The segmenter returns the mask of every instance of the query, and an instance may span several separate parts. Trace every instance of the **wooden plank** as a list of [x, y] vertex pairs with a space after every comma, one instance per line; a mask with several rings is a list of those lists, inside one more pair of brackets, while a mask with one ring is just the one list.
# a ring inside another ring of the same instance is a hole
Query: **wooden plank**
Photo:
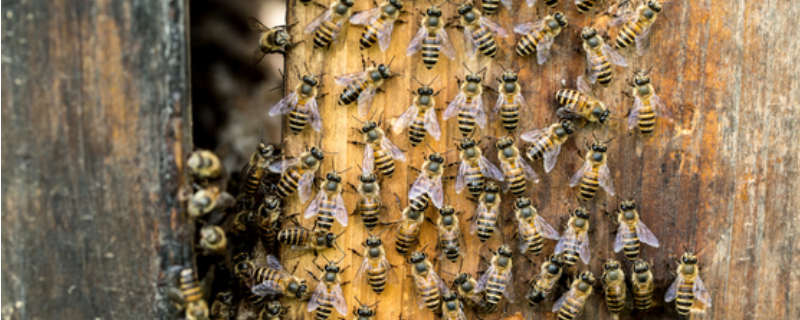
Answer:
[[142, 3], [133, 1], [3, 1], [2, 94], [2, 150], [2, 257], [2, 314], [4, 319], [118, 319], [169, 318], [163, 292], [164, 272], [170, 266], [191, 263], [190, 236], [177, 195], [184, 181], [183, 162], [191, 148], [186, 17], [187, 7], [184, 1]]

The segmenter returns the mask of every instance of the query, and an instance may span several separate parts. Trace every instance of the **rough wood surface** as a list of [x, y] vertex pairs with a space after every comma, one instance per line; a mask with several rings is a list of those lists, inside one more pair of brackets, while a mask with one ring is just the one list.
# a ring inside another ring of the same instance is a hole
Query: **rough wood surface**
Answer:
[[163, 293], [166, 271], [170, 266], [191, 263], [190, 236], [177, 196], [181, 186], [187, 183], [182, 173], [184, 160], [191, 148], [191, 133], [188, 77], [187, 2], [179, 1], [3, 1], [2, 8], [2, 200], [2, 315], [4, 319], [142, 319], [169, 318]]

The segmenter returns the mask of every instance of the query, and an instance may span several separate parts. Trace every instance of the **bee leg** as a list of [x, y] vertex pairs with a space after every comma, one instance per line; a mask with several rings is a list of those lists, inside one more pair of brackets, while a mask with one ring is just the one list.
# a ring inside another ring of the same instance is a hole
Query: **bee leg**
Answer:
[[306, 269], [307, 272], [312, 278], [313, 279], [318, 282], [319, 282], [319, 279], [315, 276], [314, 275], [312, 272]]
[[[366, 143], [357, 141], [348, 141], [349, 143], [360, 146], [366, 146]], [[358, 130], [357, 128], [356, 130]]]
[[352, 253], [360, 257], [363, 257], [363, 255], [362, 255], [354, 249], [350, 248], [350, 251], [354, 252]]
[[343, 287], [352, 282], [348, 281], [347, 281], [342, 283], [341, 282], [340, 286]]

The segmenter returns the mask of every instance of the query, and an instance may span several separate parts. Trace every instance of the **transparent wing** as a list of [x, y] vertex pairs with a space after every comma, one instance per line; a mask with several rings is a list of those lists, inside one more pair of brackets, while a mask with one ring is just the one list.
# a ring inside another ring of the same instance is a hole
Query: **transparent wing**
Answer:
[[554, 38], [548, 34], [543, 37], [541, 41], [537, 45], [537, 61], [540, 66], [545, 63], [549, 55], [549, 52], [554, 42]]
[[518, 230], [520, 242], [520, 250], [523, 254], [527, 251], [530, 246], [530, 241], [524, 241], [523, 235], [531, 233], [535, 231], [533, 227], [523, 219], [520, 219], [518, 225]]
[[620, 252], [623, 248], [624, 244], [624, 239], [627, 235], [631, 233], [630, 229], [625, 222], [620, 222], [618, 228], [616, 236], [614, 243], [614, 252], [616, 253]]
[[636, 51], [637, 55], [642, 56], [646, 52], [650, 45], [650, 40], [649, 34], [651, 30], [651, 25], [644, 27], [641, 31], [634, 39], [636, 47]]
[[381, 12], [379, 7], [377, 7], [372, 9], [360, 12], [353, 15], [350, 19], [351, 24], [359, 25], [363, 25], [368, 23], [374, 20], [379, 17]]
[[615, 195], [615, 191], [609, 168], [608, 167], [608, 163], [606, 162], [600, 167], [599, 172], [599, 181], [600, 185], [604, 188], [607, 193], [611, 195]]
[[275, 256], [271, 255], [267, 255], [267, 259], [266, 257], [268, 267], [275, 270], [280, 270], [278, 271], [285, 270], [280, 262]]
[[434, 184], [432, 186], [432, 190], [429, 190], [430, 196], [433, 203], [437, 208], [441, 208], [443, 204], [444, 197], [441, 177], [439, 176], [430, 181]]
[[623, 56], [617, 51], [613, 48], [608, 45], [609, 44], [604, 43], [601, 49], [603, 53], [607, 57], [610, 62], [618, 66], [624, 67], [628, 66], [627, 62]]
[[270, 29], [256, 19], [252, 17], [248, 17], [247, 19], [249, 27], [253, 30], [258, 31], [269, 31]]
[[537, 230], [546, 238], [556, 240], [560, 239], [560, 236], [557, 230], [550, 224], [540, 215], [536, 215], [535, 220], [535, 225]]
[[517, 103], [519, 103], [520, 107], [520, 108], [524, 109], [528, 108], [528, 105], [526, 100], [522, 94], [522, 91], [520, 90], [515, 97]]
[[380, 264], [386, 271], [386, 277], [387, 283], [394, 284], [398, 282], [396, 273], [391, 265], [387, 259], [385, 255], [381, 258]]
[[[591, 95], [592, 90], [591, 89], [591, 85], [587, 80], [586, 78], [581, 75], [576, 79], [576, 83], [578, 91], [587, 95]], [[591, 81], [592, 84], [595, 81]]]
[[416, 291], [415, 298], [418, 308], [421, 309], [425, 308], [425, 303], [421, 295], [419, 288], [422, 283], [425, 283], [426, 280], [415, 273], [412, 273], [414, 278]]
[[363, 165], [363, 170], [370, 172], [374, 172], [374, 151], [370, 144], [365, 145], [365, 150], [363, 162], [362, 167]]
[[476, 97], [474, 101], [473, 102], [473, 106], [475, 109], [476, 114], [475, 119], [476, 122], [481, 129], [485, 128], [487, 120], [487, 116], [483, 106], [483, 99], [482, 95], [477, 97]]
[[634, 22], [633, 19], [638, 19], [638, 17], [636, 13], [636, 11], [632, 10], [629, 9], [620, 14], [621, 15], [616, 18], [612, 19], [610, 23], [609, 22], [610, 26], [615, 26], [623, 23]]
[[637, 223], [637, 233], [641, 241], [653, 247], [657, 248], [659, 247], [659, 243], [657, 239], [650, 229], [640, 220]]
[[284, 292], [283, 287], [278, 283], [274, 281], [268, 280], [263, 282], [252, 287], [251, 290], [252, 293], [259, 296], [278, 295], [282, 295]]
[[665, 294], [665, 302], [669, 302], [673, 301], [676, 297], [677, 291], [679, 287], [683, 284], [685, 280], [683, 274], [679, 272], [676, 279], [668, 289], [666, 293]]
[[364, 279], [364, 276], [369, 269], [371, 269], [371, 265], [369, 262], [369, 258], [365, 256], [355, 276], [353, 281], [356, 286], [360, 286], [366, 283], [368, 284], [368, 281]]
[[696, 299], [702, 302], [707, 305], [711, 305], [711, 298], [709, 293], [706, 287], [700, 277], [696, 275], [693, 287], [693, 291]]
[[589, 81], [593, 84], [597, 81], [598, 77], [598, 73], [595, 70], [594, 66], [597, 64], [592, 61], [596, 61], [595, 57], [596, 55], [591, 50], [587, 50], [586, 53], [587, 68], [589, 73]]
[[333, 301], [333, 305], [337, 311], [341, 315], [347, 315], [348, 310], [345, 298], [343, 294], [341, 286], [337, 283], [333, 288], [331, 292]]
[[539, 178], [537, 174], [526, 161], [525, 162], [521, 155], [518, 155], [516, 161], [523, 170], [524, 173], [527, 180], [537, 183], [539, 182]]
[[480, 23], [493, 31], [497, 37], [499, 37], [503, 38], [508, 37], [508, 32], [502, 27], [498, 24], [490, 20], [487, 17], [483, 16], [480, 19]]
[[479, 164], [481, 171], [485, 175], [489, 178], [498, 181], [504, 181], [504, 174], [493, 164], [489, 160], [482, 155], [479, 160]]
[[464, 189], [466, 185], [466, 181], [465, 176], [469, 168], [469, 166], [465, 160], [462, 160], [459, 169], [456, 180], [455, 190], [457, 194], [461, 194], [459, 193]]
[[653, 93], [650, 98], [650, 103], [655, 109], [658, 115], [663, 119], [667, 120], [671, 122], [672, 120], [672, 114], [670, 108], [664, 103], [660, 97]]
[[298, 163], [300, 159], [298, 158], [289, 158], [291, 159], [286, 159], [279, 161], [274, 162], [269, 166], [269, 170], [272, 172], [277, 173], [283, 173], [289, 168], [296, 165]]
[[299, 182], [299, 194], [301, 203], [305, 203], [311, 195], [314, 177], [314, 172], [310, 172], [305, 174], [301, 178]]
[[629, 115], [628, 118], [627, 125], [628, 123], [628, 129], [630, 130], [634, 128], [638, 122], [638, 118], [639, 114], [643, 107], [644, 106], [643, 101], [640, 96], [636, 95], [635, 98], [634, 102], [634, 106]]
[[362, 72], [358, 72], [346, 74], [339, 76], [335, 78], [335, 83], [338, 85], [342, 86], [346, 86], [352, 82], [356, 80], [364, 79], [366, 77], [367, 73], [366, 71], [360, 71]]
[[499, 94], [494, 106], [494, 107], [492, 110], [493, 114], [495, 114], [499, 112], [505, 102], [506, 98], [505, 99], [505, 94]]
[[520, 137], [521, 139], [526, 141], [531, 142], [537, 141], [541, 139], [544, 134], [545, 136], [548, 132], [547, 128], [542, 128], [540, 129], [536, 129], [523, 133]]
[[589, 243], [588, 232], [583, 232], [577, 237], [581, 244], [580, 247], [580, 256], [584, 263], [588, 265], [590, 261], [591, 256], [591, 252]]
[[322, 126], [322, 121], [319, 112], [316, 97], [311, 97], [308, 101], [306, 105], [309, 107], [309, 111], [310, 115], [312, 128], [317, 132], [321, 132]]
[[512, 273], [510, 269], [505, 272], [506, 277], [505, 278], [505, 285], [504, 296], [508, 299], [509, 303], [513, 303], [515, 299], [515, 292], [513, 284], [514, 284], [513, 279], [513, 271]]
[[456, 55], [454, 47], [451, 41], [449, 40], [449, 36], [443, 26], [437, 33], [437, 37], [440, 42], [441, 50], [446, 56], [452, 60], [455, 59]]
[[335, 216], [336, 220], [345, 228], [348, 224], [348, 212], [345, 206], [343, 198], [340, 192], [339, 194], [336, 195], [335, 201], [336, 205]]
[[322, 294], [326, 292], [327, 290], [325, 285], [324, 282], [319, 282], [310, 300], [308, 301], [307, 310], [309, 312], [316, 310], [319, 306], [319, 299], [321, 298]]
[[585, 173], [587, 171], [591, 170], [592, 166], [591, 161], [587, 160], [588, 161], [585, 161], [581, 168], [574, 174], [570, 180], [570, 187], [574, 187], [578, 184]]
[[359, 95], [358, 100], [358, 109], [359, 117], [363, 118], [366, 117], [370, 109], [371, 105], [376, 93], [376, 88], [369, 86]]
[[406, 161], [406, 157], [402, 150], [401, 150], [395, 145], [387, 138], [386, 139], [385, 135], [381, 141], [381, 147], [384, 149], [389, 151], [394, 159], [395, 160], [404, 162]]
[[420, 196], [426, 192], [426, 186], [430, 185], [430, 181], [425, 173], [420, 173], [413, 184], [409, 189], [409, 198], [416, 198]]
[[418, 110], [417, 105], [413, 104], [393, 123], [392, 130], [395, 135], [400, 134], [404, 129], [408, 127], [415, 115], [417, 114]]
[[296, 105], [298, 101], [298, 96], [293, 92], [283, 98], [270, 109], [269, 114], [270, 116], [274, 116], [288, 113], [293, 110]]
[[309, 205], [306, 210], [303, 217], [307, 219], [313, 217], [317, 214], [319, 208], [319, 204], [325, 199], [327, 199], [325, 192], [321, 191], [319, 191], [316, 196]]
[[472, 33], [469, 28], [464, 28], [465, 38], [466, 40], [464, 41], [466, 53], [469, 58], [474, 58], [477, 52], [478, 45], [475, 42], [475, 41], [472, 36]]
[[436, 116], [434, 109], [430, 107], [425, 114], [424, 122], [424, 126], [426, 130], [434, 139], [434, 140], [439, 141], [441, 137], [441, 132]]
[[514, 26], [513, 31], [516, 33], [524, 35], [529, 33], [535, 29], [535, 30], [540, 31], [542, 28], [543, 24], [543, 20], [539, 20], [535, 21], [526, 23], [518, 24]]
[[450, 291], [447, 285], [436, 273], [433, 269], [429, 269], [428, 278], [430, 280], [435, 281], [440, 291], [441, 296], [442, 295], [448, 293]]
[[561, 308], [564, 303], [568, 300], [572, 300], [577, 298], [576, 290], [575, 289], [571, 289], [563, 295], [554, 305], [552, 311], [554, 312], [558, 312]]
[[561, 144], [557, 144], [550, 150], [544, 153], [544, 167], [546, 172], [549, 173], [554, 167], [557, 162], [558, 156], [560, 152], [561, 148]]
[[512, 0], [501, 0], [501, 2], [506, 9], [510, 11], [512, 10]]
[[337, 45], [341, 44], [346, 38], [346, 36], [340, 37], [338, 36], [341, 34], [347, 34], [350, 24], [348, 23], [344, 23], [348, 20], [346, 19], [340, 19], [336, 24], [336, 25], [338, 29], [333, 32], [332, 36], [334, 40], [333, 41], [334, 44]]
[[476, 288], [475, 286], [475, 291], [478, 292], [483, 291], [486, 287], [486, 285], [490, 277], [498, 275], [497, 274], [497, 270], [493, 264], [484, 272], [484, 273], [478, 281]]
[[384, 28], [377, 34], [381, 51], [386, 51], [391, 43], [391, 38], [394, 26], [394, 21], [390, 20], [384, 23]]
[[537, 0], [526, 0], [526, 2], [528, 6], [528, 7], [532, 7], [536, 5]]
[[575, 239], [576, 237], [575, 230], [570, 226], [565, 233], [561, 238], [557, 244], [555, 250], [555, 254], [559, 254], [563, 252], [567, 241], [567, 239]]
[[320, 25], [331, 17], [333, 10], [329, 9], [323, 13], [319, 15], [305, 28], [304, 32], [307, 34], [313, 34]]
[[456, 96], [448, 105], [443, 115], [443, 119], [446, 120], [456, 115], [458, 110], [458, 106], [465, 101], [466, 97], [466, 96], [463, 91], [459, 91], [459, 92]]
[[412, 56], [421, 49], [422, 45], [422, 40], [428, 36], [427, 28], [421, 26], [419, 30], [411, 41], [406, 51], [407, 56]]
[[471, 222], [470, 230], [470, 234], [475, 234], [477, 230], [478, 220], [484, 219], [488, 212], [486, 205], [482, 202], [479, 205], [475, 215], [474, 216]]

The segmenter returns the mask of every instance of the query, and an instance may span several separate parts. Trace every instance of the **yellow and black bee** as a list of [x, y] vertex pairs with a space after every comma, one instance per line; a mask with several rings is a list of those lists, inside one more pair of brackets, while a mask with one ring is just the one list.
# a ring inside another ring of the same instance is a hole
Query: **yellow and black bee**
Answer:
[[439, 210], [439, 217], [436, 223], [438, 234], [438, 246], [442, 251], [442, 255], [452, 262], [455, 262], [461, 255], [461, 246], [462, 238], [459, 226], [459, 221], [456, 213], [453, 207], [446, 205]]
[[671, 121], [671, 110], [657, 95], [653, 86], [652, 86], [650, 77], [645, 73], [640, 72], [634, 77], [632, 85], [633, 87], [634, 106], [631, 110], [627, 121], [629, 130], [638, 125], [639, 131], [646, 136], [653, 133], [656, 121], [656, 116], [660, 117], [665, 120]]
[[282, 174], [276, 188], [277, 194], [280, 198], [285, 198], [291, 195], [299, 189], [299, 196], [302, 203], [306, 202], [310, 196], [315, 174], [324, 160], [324, 152], [316, 147], [312, 147], [311, 149], [304, 152], [297, 158], [288, 159], [273, 163], [268, 169], [273, 172]]
[[560, 278], [562, 274], [565, 264], [560, 255], [552, 254], [541, 266], [539, 274], [531, 283], [531, 288], [527, 296], [530, 305], [535, 306], [545, 300]]
[[514, 295], [512, 273], [513, 251], [510, 246], [503, 244], [498, 249], [491, 260], [489, 269], [483, 275], [478, 282], [477, 291], [485, 291], [485, 298], [488, 304], [497, 306], [504, 295], [512, 303], [514, 299]]
[[617, 214], [616, 221], [619, 225], [614, 244], [614, 252], [619, 252], [623, 249], [628, 260], [633, 261], [638, 257], [640, 249], [640, 241], [656, 248], [660, 247], [657, 239], [646, 225], [642, 221], [636, 209], [635, 201], [631, 200], [621, 202]]
[[224, 255], [227, 250], [227, 242], [224, 230], [218, 226], [208, 225], [200, 229], [200, 236], [199, 249], [203, 255]]
[[621, 54], [604, 42], [595, 29], [591, 27], [585, 27], [582, 31], [581, 36], [583, 40], [583, 48], [586, 53], [587, 68], [589, 72], [589, 81], [593, 84], [597, 82], [604, 86], [608, 86], [613, 78], [613, 70], [612, 64], [623, 67], [628, 67], [627, 63], [625, 59]]
[[241, 252], [232, 257], [233, 271], [235, 276], [239, 279], [241, 283], [250, 286], [252, 285], [251, 278], [252, 273], [255, 268], [255, 266], [251, 259], [249, 254], [245, 252]]
[[463, 304], [459, 299], [459, 295], [455, 292], [451, 291], [446, 293], [442, 294], [442, 313], [441, 318], [444, 320], [467, 320], [466, 316], [464, 312], [464, 308]]
[[409, 189], [409, 206], [417, 210], [422, 211], [424, 206], [426, 206], [429, 200], [433, 203], [436, 208], [441, 208], [443, 204], [444, 194], [442, 184], [442, 178], [445, 167], [444, 163], [445, 159], [443, 155], [435, 152], [430, 154], [426, 157], [419, 175], [415, 181]]
[[356, 25], [365, 25], [365, 29], [360, 39], [360, 47], [362, 50], [370, 48], [378, 41], [381, 51], [386, 51], [391, 43], [391, 37], [394, 25], [403, 11], [403, 2], [400, 0], [388, 0], [375, 8], [357, 13], [350, 18], [350, 23]]
[[484, 16], [476, 9], [471, 1], [464, 1], [459, 6], [457, 10], [461, 26], [464, 27], [465, 33], [467, 40], [471, 45], [467, 45], [467, 52], [470, 57], [474, 57], [478, 50], [484, 55], [488, 57], [495, 57], [497, 53], [497, 45], [495, 41], [495, 36], [503, 38], [508, 36], [508, 32], [498, 24], [490, 20]]
[[345, 269], [340, 269], [338, 265], [346, 256], [344, 256], [337, 262], [330, 261], [323, 255], [327, 262], [323, 269], [318, 267], [322, 273], [318, 279], [319, 283], [312, 297], [308, 302], [307, 311], [311, 312], [316, 310], [315, 319], [320, 320], [328, 319], [332, 314], [334, 309], [341, 315], [346, 315], [348, 309], [345, 298], [342, 291], [341, 284], [341, 274]]
[[[199, 184], [202, 187], [206, 187], [208, 182], [220, 180], [225, 178], [227, 174], [219, 158], [213, 152], [206, 150], [197, 150], [191, 154], [186, 163], [189, 173], [192, 177], [194, 182]], [[223, 182], [218, 185], [225, 185]]]
[[381, 128], [382, 121], [377, 123], [370, 120], [363, 123], [362, 128], [358, 131], [364, 136], [364, 142], [350, 142], [357, 145], [364, 145], [365, 149], [363, 163], [363, 170], [374, 172], [377, 165], [377, 171], [387, 178], [392, 176], [395, 170], [395, 160], [405, 162], [406, 158], [404, 152], [388, 139], [385, 133]]
[[294, 24], [287, 26], [277, 26], [273, 28], [269, 28], [253, 17], [248, 17], [248, 23], [251, 29], [260, 33], [259, 45], [255, 50], [251, 59], [253, 67], [262, 60], [266, 54], [270, 54], [277, 53], [285, 55], [287, 50], [298, 43], [290, 43], [291, 39], [287, 29], [294, 25]]
[[650, 265], [645, 261], [637, 259], [634, 263], [632, 269], [633, 273], [632, 277], [632, 291], [634, 306], [636, 309], [645, 311], [651, 308], [653, 301], [653, 294], [655, 287], [653, 280], [653, 276]]
[[289, 296], [301, 300], [306, 299], [308, 294], [308, 287], [303, 279], [295, 276], [284, 268], [278, 259], [271, 255], [268, 255], [266, 261], [268, 267], [252, 269], [250, 281], [252, 283], [251, 292], [255, 295], [261, 297], [274, 297]]
[[562, 119], [559, 123], [555, 123], [547, 127], [530, 131], [522, 134], [521, 139], [531, 143], [526, 151], [526, 155], [530, 161], [534, 162], [543, 159], [545, 172], [551, 172], [556, 163], [562, 146], [575, 131], [574, 125], [572, 121], [567, 119]]
[[279, 300], [274, 300], [268, 302], [261, 312], [259, 316], [258, 320], [280, 320], [282, 316], [286, 315], [288, 312], [288, 307], [283, 307]]
[[258, 230], [263, 246], [268, 250], [272, 250], [277, 247], [278, 241], [277, 237], [282, 228], [282, 222], [288, 220], [298, 214], [290, 215], [286, 217], [282, 217], [281, 215], [283, 211], [279, 198], [274, 195], [267, 195], [262, 201], [262, 203], [257, 210], [257, 212], [261, 219], [259, 223]]
[[581, 13], [585, 13], [589, 11], [595, 4], [597, 0], [574, 0], [577, 10]]
[[232, 318], [234, 314], [233, 303], [233, 295], [232, 291], [221, 291], [216, 294], [215, 299], [211, 306], [209, 319], [214, 320], [228, 320]]
[[366, 276], [366, 282], [368, 282], [374, 292], [380, 294], [384, 291], [387, 284], [397, 284], [397, 276], [392, 265], [387, 261], [386, 254], [380, 235], [370, 235], [362, 245], [366, 248], [363, 255], [364, 259], [355, 276], [355, 283], [359, 284], [364, 282], [363, 278]]
[[[417, 92], [412, 104], [394, 123], [392, 127], [394, 134], [400, 134], [407, 126], [409, 129], [409, 143], [413, 146], [419, 145], [424, 139], [427, 133], [437, 141], [441, 138], [441, 131], [436, 117], [434, 97], [442, 91], [436, 92], [430, 87], [430, 84], [426, 85], [422, 84], [416, 77], [411, 77], [421, 85]], [[431, 85], [436, 79], [435, 77], [431, 82]]]
[[477, 291], [478, 282], [468, 273], [464, 272], [465, 273], [459, 273], [453, 281], [453, 284], [461, 298], [464, 299], [469, 306], [479, 313], [491, 313], [497, 311], [497, 305], [488, 303], [486, 299], [483, 291]]
[[332, 171], [327, 173], [321, 189], [309, 205], [305, 212], [304, 216], [307, 220], [315, 215], [317, 218], [315, 224], [320, 230], [329, 231], [332, 229], [334, 220], [339, 222], [345, 228], [348, 224], [348, 212], [345, 206], [342, 194], [343, 190], [340, 173]]
[[508, 131], [513, 133], [519, 127], [520, 113], [522, 108], [529, 108], [522, 94], [522, 90], [520, 85], [517, 72], [506, 69], [500, 77], [496, 79], [499, 83], [498, 94], [498, 98], [495, 104], [493, 112], [499, 114], [504, 128]]
[[615, 260], [606, 260], [603, 265], [603, 274], [601, 278], [604, 288], [607, 305], [614, 318], [618, 318], [618, 316], [623, 310], [625, 304], [627, 293], [625, 282], [625, 275], [619, 262]]
[[426, 307], [430, 310], [436, 313], [440, 312], [441, 301], [440, 298], [443, 294], [447, 294], [449, 290], [446, 285], [436, 273], [434, 270], [433, 265], [428, 259], [428, 255], [421, 250], [414, 252], [408, 257], [407, 261], [411, 266], [411, 272], [417, 293], [417, 303], [420, 308]]
[[185, 268], [180, 271], [178, 299], [185, 310], [185, 318], [191, 320], [201, 320], [208, 319], [209, 311], [207, 303], [203, 298], [203, 289], [198, 281], [195, 271], [191, 268]]
[[610, 112], [603, 103], [592, 95], [590, 86], [586, 81], [583, 76], [579, 76], [577, 80], [577, 90], [565, 89], [559, 90], [555, 96], [556, 101], [563, 106], [557, 110], [557, 115], [562, 118], [570, 119], [583, 118], [590, 122], [604, 124], [609, 117]]
[[[292, 133], [296, 135], [300, 133], [310, 121], [311, 126], [316, 132], [320, 132], [322, 128], [322, 123], [317, 104], [318, 92], [319, 80], [314, 74], [309, 73], [301, 77], [298, 69], [296, 74], [301, 81], [296, 87], [294, 91], [282, 99], [269, 111], [269, 115], [273, 116], [285, 114], [289, 114], [289, 127]], [[306, 64], [306, 71], [308, 69]]]
[[406, 52], [407, 56], [412, 56], [421, 49], [423, 61], [427, 69], [431, 70], [438, 61], [440, 52], [445, 54], [451, 60], [455, 59], [455, 50], [444, 27], [445, 24], [442, 18], [442, 9], [433, 4], [432, 0], [428, 0], [432, 5], [423, 13], [419, 31], [411, 41]]
[[498, 153], [498, 158], [501, 163], [501, 168], [505, 177], [505, 184], [503, 190], [506, 191], [510, 190], [513, 195], [517, 196], [521, 196], [526, 193], [526, 185], [528, 180], [538, 183], [539, 179], [537, 174], [523, 158], [519, 150], [514, 144], [514, 140], [513, 136], [508, 136], [498, 140], [496, 146]]
[[615, 47], [620, 50], [627, 48], [630, 45], [635, 42], [636, 46], [636, 52], [641, 56], [645, 51], [649, 43], [649, 34], [654, 23], [658, 15], [663, 9], [661, 3], [657, 0], [646, 0], [634, 10], [631, 10], [612, 20], [611, 25], [624, 24], [617, 35]]
[[579, 185], [579, 198], [585, 201], [591, 200], [595, 196], [597, 189], [601, 187], [610, 195], [615, 195], [615, 191], [613, 182], [608, 165], [607, 152], [607, 145], [604, 143], [596, 142], [591, 145], [590, 151], [586, 155], [586, 160], [580, 169], [574, 174], [570, 180], [570, 187], [574, 187]]
[[520, 250], [523, 253], [530, 252], [538, 256], [541, 252], [543, 247], [544, 238], [552, 239], [556, 240], [560, 239], [559, 233], [543, 218], [539, 215], [537, 210], [533, 206], [530, 198], [524, 197], [519, 197], [515, 202], [514, 207], [515, 215], [518, 221], [519, 230]]
[[244, 180], [239, 198], [245, 205], [245, 209], [251, 208], [257, 192], [262, 185], [262, 180], [268, 172], [269, 166], [277, 160], [279, 155], [278, 147], [273, 144], [265, 143], [261, 141], [252, 155], [248, 163], [241, 172], [241, 176]]
[[[679, 262], [676, 279], [669, 288], [665, 295], [665, 302], [670, 302], [676, 299], [676, 305], [679, 316], [687, 316], [692, 309], [703, 309], [711, 305], [711, 297], [707, 289], [699, 275], [698, 259], [693, 253], [689, 252], [683, 254]], [[695, 306], [697, 302], [702, 303], [705, 307]]]
[[572, 320], [578, 317], [582, 312], [586, 302], [593, 292], [593, 286], [597, 280], [590, 271], [585, 271], [573, 280], [569, 291], [564, 294], [554, 305], [552, 311], [558, 313], [558, 320]]
[[211, 185], [204, 189], [201, 189], [196, 192], [190, 197], [187, 208], [187, 212], [191, 218], [196, 219], [210, 212], [215, 209], [223, 209], [233, 206], [236, 202], [232, 195], [224, 191], [217, 185]]
[[570, 218], [567, 223], [567, 230], [562, 236], [555, 248], [555, 253], [559, 254], [563, 253], [563, 259], [567, 265], [572, 266], [578, 261], [578, 255], [585, 264], [589, 263], [591, 257], [591, 253], [588, 235], [590, 214], [583, 208], [579, 208], [570, 214]]
[[358, 176], [360, 182], [357, 188], [353, 187], [359, 196], [356, 206], [356, 211], [360, 213], [365, 227], [370, 231], [374, 229], [378, 225], [380, 212], [384, 207], [383, 203], [380, 196], [380, 186], [376, 175], [371, 171], [362, 170], [362, 174]]
[[473, 196], [479, 196], [483, 191], [486, 178], [503, 182], [504, 176], [501, 171], [484, 156], [483, 152], [476, 141], [471, 138], [464, 138], [457, 146], [460, 152], [460, 164], [457, 176], [455, 189], [457, 194], [461, 192], [466, 187]]
[[348, 105], [358, 101], [358, 111], [359, 117], [365, 117], [368, 113], [375, 95], [387, 79], [393, 78], [393, 73], [390, 69], [391, 61], [387, 64], [381, 64], [377, 65], [373, 62], [371, 67], [367, 68], [366, 63], [362, 57], [362, 64], [364, 71], [342, 75], [334, 79], [336, 84], [345, 87], [338, 100], [338, 105]]
[[362, 304], [358, 297], [354, 297], [361, 306], [353, 311], [353, 315], [355, 316], [355, 320], [373, 320], [377, 314], [376, 307], [381, 301], [379, 301], [371, 305]]
[[536, 52], [537, 56], [537, 62], [540, 66], [545, 63], [548, 57], [556, 36], [569, 24], [564, 14], [560, 12], [556, 12], [555, 14], [547, 16], [541, 20], [527, 23], [519, 24], [514, 27], [514, 32], [522, 35], [522, 38], [517, 42], [516, 51], [519, 56], [526, 56]]
[[[402, 218], [394, 223], [398, 223], [395, 240], [395, 249], [402, 254], [406, 254], [412, 246], [418, 243], [420, 231], [425, 220], [424, 212], [428, 206], [427, 200], [419, 210], [414, 209], [411, 205], [402, 210]], [[398, 207], [399, 209], [401, 205], [399, 199], [395, 195]]]
[[443, 115], [444, 120], [457, 116], [459, 129], [464, 137], [469, 137], [474, 133], [476, 124], [482, 129], [486, 126], [487, 118], [483, 105], [483, 89], [482, 84], [483, 78], [480, 74], [487, 70], [485, 68], [477, 72], [473, 72], [464, 64], [465, 68], [470, 72], [463, 82], [457, 78], [459, 85], [459, 92], [455, 98], [450, 102]]
[[336, 241], [341, 234], [337, 235], [327, 231], [319, 230], [309, 230], [302, 228], [297, 228], [293, 229], [286, 229], [279, 232], [278, 237], [278, 241], [286, 245], [291, 245], [293, 250], [313, 250], [316, 252], [326, 249], [335, 247], [341, 251]]
[[477, 230], [479, 239], [484, 242], [491, 237], [497, 227], [497, 222], [499, 218], [499, 207], [501, 203], [501, 198], [499, 192], [499, 187], [492, 182], [488, 182], [484, 187], [483, 193], [478, 197], [479, 205], [475, 215], [471, 218], [472, 222], [470, 232], [471, 234], [475, 234]]
[[305, 29], [305, 34], [313, 34], [313, 42], [315, 48], [322, 48], [327, 47], [334, 42], [338, 43], [346, 37], [339, 37], [345, 30], [346, 24], [353, 13], [352, 8], [354, 4], [354, 0], [337, 0], [332, 2], [327, 10], [312, 21]]

